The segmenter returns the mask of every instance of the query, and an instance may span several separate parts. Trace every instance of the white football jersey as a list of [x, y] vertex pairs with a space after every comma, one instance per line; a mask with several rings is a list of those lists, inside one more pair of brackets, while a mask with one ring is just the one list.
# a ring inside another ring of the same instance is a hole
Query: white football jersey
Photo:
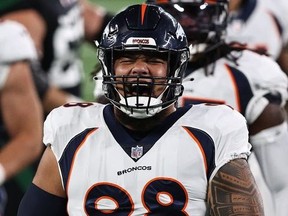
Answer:
[[0, 21], [0, 79], [0, 89], [2, 88], [6, 81], [9, 71], [9, 64], [16, 61], [25, 60], [32, 60], [37, 58], [37, 53], [33, 42], [26, 28], [19, 23], [14, 21], [9, 20]]
[[281, 33], [279, 32], [279, 28], [275, 19], [272, 15], [263, 4], [262, 0], [252, 0], [247, 2], [246, 6], [236, 15], [237, 18], [234, 17], [229, 24], [227, 28], [227, 42], [231, 42], [236, 41], [246, 44], [249, 48], [257, 50], [266, 50], [269, 55], [275, 59], [277, 59], [281, 51], [283, 42]]
[[[248, 50], [240, 52], [233, 51], [233, 54], [239, 57], [237, 63], [238, 65], [224, 57], [219, 59], [214, 63], [209, 65], [208, 68], [212, 68], [215, 66], [213, 74], [206, 76], [205, 74], [204, 67], [192, 72], [190, 72], [188, 64], [187, 72], [188, 76], [183, 81], [184, 91], [183, 95], [179, 100], [180, 107], [185, 105], [183, 104], [208, 102], [229, 105], [244, 115], [248, 123], [251, 124], [262, 112], [269, 102], [268, 100], [274, 100], [284, 106], [287, 100], [287, 94], [288, 82], [286, 74], [283, 72], [275, 61], [266, 56], [257, 54]], [[195, 81], [190, 81], [192, 77]]]
[[225, 105], [197, 105], [180, 108], [172, 114], [161, 124], [152, 130], [145, 137], [137, 139], [115, 120], [112, 105], [103, 105], [92, 103], [75, 103], [65, 105], [53, 110], [48, 116], [44, 125], [44, 136], [43, 140], [46, 145], [50, 144], [58, 162], [64, 188], [68, 197], [68, 214], [72, 216], [85, 215], [94, 215], [101, 213], [113, 213], [117, 215], [144, 215], [150, 211], [159, 214], [204, 216], [206, 212], [206, 204], [208, 182], [225, 163], [236, 158], [246, 158], [250, 153], [250, 147], [246, 122], [243, 116], [236, 111]]
[[266, 8], [269, 11], [275, 15], [279, 21], [282, 28], [283, 34], [283, 39], [284, 43], [287, 43], [288, 41], [288, 7], [287, 0], [260, 0], [263, 1]]
[[48, 18], [44, 15], [44, 19], [55, 28], [48, 28], [49, 34], [51, 33], [52, 41], [48, 40], [51, 47], [45, 47], [50, 50], [46, 51], [44, 58], [47, 62], [46, 65], [50, 82], [51, 83], [61, 88], [71, 88], [79, 84], [82, 79], [83, 68], [82, 61], [79, 55], [79, 49], [78, 51], [79, 43], [84, 39], [84, 23], [83, 12], [79, 1], [65, 1], [59, 0], [60, 4], [56, 1], [50, 1], [44, 4], [39, 3], [43, 5], [47, 4], [49, 9], [47, 10], [52, 14]]

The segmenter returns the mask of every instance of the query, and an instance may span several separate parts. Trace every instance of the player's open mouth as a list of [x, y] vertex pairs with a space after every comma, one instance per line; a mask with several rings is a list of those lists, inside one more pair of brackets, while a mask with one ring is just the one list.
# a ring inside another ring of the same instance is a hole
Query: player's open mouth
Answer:
[[127, 93], [132, 96], [140, 95], [141, 96], [147, 96], [151, 95], [152, 91], [151, 84], [147, 83], [139, 83], [135, 84], [133, 83], [130, 85], [126, 85], [126, 93]]

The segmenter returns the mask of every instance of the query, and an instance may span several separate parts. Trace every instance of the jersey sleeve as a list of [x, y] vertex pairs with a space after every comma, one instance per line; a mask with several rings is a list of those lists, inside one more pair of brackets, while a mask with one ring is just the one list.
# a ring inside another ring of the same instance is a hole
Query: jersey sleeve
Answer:
[[26, 60], [30, 60], [37, 59], [37, 55], [35, 47], [33, 42], [29, 34], [25, 28], [19, 23], [12, 21], [5, 20], [5, 21], [0, 22], [0, 80], [0, 89], [2, 89], [5, 84], [7, 78], [10, 70], [9, 68], [9, 64], [17, 61]]
[[9, 63], [17, 61], [26, 60], [30, 60], [37, 59], [37, 54], [35, 46], [33, 41], [30, 36], [30, 35], [24, 26], [17, 22], [8, 20], [7, 20], [0, 22], [0, 43], [1, 47], [0, 52], [0, 63]]
[[249, 51], [245, 51], [243, 58], [242, 57], [243, 65], [240, 61], [240, 68], [245, 74], [249, 80], [253, 92], [253, 96], [247, 105], [245, 116], [248, 123], [249, 124], [253, 123], [261, 114], [265, 108], [269, 103], [276, 103], [281, 106], [285, 106], [288, 96], [288, 80], [286, 75], [281, 69], [277, 63], [270, 58], [263, 55], [259, 55]]
[[[43, 142], [46, 146], [50, 145], [52, 150], [55, 155], [56, 159], [59, 160], [66, 146], [73, 137], [77, 134], [81, 132], [82, 127], [77, 127], [78, 124], [81, 124], [81, 108], [77, 107], [68, 107], [65, 105], [52, 110], [47, 117], [44, 123], [44, 127]], [[74, 116], [80, 116], [78, 118]]]
[[58, 120], [62, 119], [61, 116], [61, 108], [56, 108], [51, 111], [46, 118], [43, 129], [43, 141], [44, 145], [48, 146], [50, 145], [53, 152], [54, 153], [57, 160], [61, 157], [60, 152], [62, 152], [63, 148], [60, 147], [62, 146], [57, 145], [56, 141], [57, 137], [57, 130], [62, 126], [58, 125]]
[[222, 112], [216, 118], [214, 132], [213, 136], [215, 140], [214, 139], [215, 145], [215, 168], [210, 178], [211, 180], [216, 172], [225, 164], [230, 161], [234, 159], [241, 158], [247, 159], [250, 154], [251, 146], [248, 140], [248, 131], [246, 121], [244, 117], [238, 112], [234, 110], [227, 106], [223, 105], [218, 107], [224, 107]]
[[60, 159], [66, 147], [72, 139], [73, 139], [79, 134], [84, 131], [88, 128], [93, 128], [98, 124], [101, 117], [102, 111], [104, 106], [102, 104], [86, 103], [78, 103], [69, 103], [54, 109], [48, 114], [44, 123], [43, 136], [43, 142], [46, 146], [50, 145], [53, 152], [57, 160]]
[[55, 112], [55, 109], [51, 111], [46, 118], [46, 119], [44, 123], [44, 128], [43, 132], [44, 130], [43, 137], [43, 142], [45, 145], [49, 145], [49, 144], [53, 143], [55, 134], [54, 136], [53, 123], [53, 119], [52, 115], [53, 116]]

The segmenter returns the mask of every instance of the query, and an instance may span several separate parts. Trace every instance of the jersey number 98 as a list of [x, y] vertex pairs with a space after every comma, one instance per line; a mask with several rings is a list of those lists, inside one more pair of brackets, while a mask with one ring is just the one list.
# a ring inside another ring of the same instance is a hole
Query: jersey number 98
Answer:
[[[141, 195], [142, 203], [147, 212], [145, 215], [167, 215], [188, 216], [185, 210], [188, 200], [187, 192], [181, 183], [174, 179], [168, 178], [155, 178], [148, 182], [144, 187]], [[127, 216], [132, 215], [135, 207], [131, 195], [124, 189], [115, 184], [106, 182], [94, 184], [86, 193], [85, 204], [85, 211], [87, 215], [93, 215], [100, 216], [104, 215], [119, 216]]]

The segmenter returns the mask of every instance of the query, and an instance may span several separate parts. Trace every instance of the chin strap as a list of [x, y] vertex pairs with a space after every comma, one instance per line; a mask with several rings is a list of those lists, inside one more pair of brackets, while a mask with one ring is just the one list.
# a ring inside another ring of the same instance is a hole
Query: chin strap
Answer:
[[273, 197], [275, 208], [275, 216], [287, 216], [288, 210], [288, 174], [287, 170], [288, 160], [288, 132], [287, 123], [286, 121], [281, 124], [277, 126], [270, 128], [264, 130], [255, 135], [250, 136], [250, 141], [253, 147], [264, 177]]
[[141, 119], [148, 118], [153, 116], [169, 106], [165, 105], [164, 104], [162, 100], [163, 96], [165, 93], [168, 87], [166, 87], [166, 88], [157, 98], [153, 97], [145, 96], [136, 96], [124, 97], [116, 90], [117, 94], [119, 95], [120, 99], [119, 103], [117, 104], [112, 101], [110, 102], [112, 103], [120, 110], [129, 116], [134, 118]]
[[[154, 107], [152, 108], [150, 107], [162, 103], [161, 99], [157, 98], [150, 98], [150, 103], [149, 101], [149, 97], [139, 96], [141, 97], [135, 97], [137, 96], [126, 98], [125, 100], [125, 98], [121, 96], [120, 104], [126, 104], [126, 99], [128, 104], [134, 107], [135, 108], [130, 107], [120, 106], [120, 110], [125, 113], [129, 116], [134, 118], [141, 119], [148, 118], [153, 116], [162, 110], [162, 107], [160, 106]], [[140, 108], [136, 108], [135, 106], [139, 106]], [[142, 105], [143, 107], [142, 109], [141, 107]]]

